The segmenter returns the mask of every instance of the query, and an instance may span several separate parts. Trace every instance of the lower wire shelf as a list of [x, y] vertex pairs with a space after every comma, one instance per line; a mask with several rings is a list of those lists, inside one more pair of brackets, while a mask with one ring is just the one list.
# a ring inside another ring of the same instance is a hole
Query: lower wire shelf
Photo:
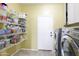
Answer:
[[22, 39], [22, 40], [14, 44], [11, 44], [7, 46], [2, 49], [0, 49], [0, 52], [2, 52], [14, 46], [18, 45], [27, 39]]

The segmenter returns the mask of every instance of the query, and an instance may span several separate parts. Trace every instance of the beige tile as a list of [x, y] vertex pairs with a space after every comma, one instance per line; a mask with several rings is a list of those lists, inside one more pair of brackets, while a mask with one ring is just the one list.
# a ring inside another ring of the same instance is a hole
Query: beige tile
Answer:
[[36, 51], [26, 50], [21, 50], [21, 51], [15, 54], [14, 56], [55, 56], [55, 53], [51, 51], [43, 50]]

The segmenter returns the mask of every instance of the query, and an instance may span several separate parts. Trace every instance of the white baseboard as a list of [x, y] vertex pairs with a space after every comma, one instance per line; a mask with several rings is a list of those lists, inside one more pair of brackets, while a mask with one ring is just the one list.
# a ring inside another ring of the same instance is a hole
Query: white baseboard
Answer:
[[13, 56], [21, 50], [22, 49], [20, 49], [16, 50], [13, 54], [10, 55]]
[[33, 49], [21, 48], [21, 50], [29, 50], [34, 51], [38, 51], [38, 49]]

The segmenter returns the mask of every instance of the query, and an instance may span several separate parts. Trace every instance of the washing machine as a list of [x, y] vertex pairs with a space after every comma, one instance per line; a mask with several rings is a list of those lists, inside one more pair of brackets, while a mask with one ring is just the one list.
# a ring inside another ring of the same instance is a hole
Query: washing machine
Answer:
[[56, 41], [56, 46], [55, 51], [56, 49], [56, 55], [59, 56], [68, 56], [75, 55], [71, 52], [73, 51], [70, 51], [70, 47], [71, 49], [69, 41], [71, 37], [67, 35], [71, 34], [70, 33], [72, 29], [70, 28], [59, 28], [61, 29], [57, 29], [55, 32], [56, 38], [55, 37]]

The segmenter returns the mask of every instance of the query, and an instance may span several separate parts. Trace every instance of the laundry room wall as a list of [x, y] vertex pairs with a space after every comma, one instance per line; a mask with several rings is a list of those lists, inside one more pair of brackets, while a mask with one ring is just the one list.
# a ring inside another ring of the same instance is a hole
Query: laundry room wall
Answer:
[[32, 49], [37, 49], [37, 17], [39, 16], [46, 15], [45, 13], [44, 15], [44, 11], [49, 10], [50, 11], [48, 15], [47, 13], [47, 15], [52, 16], [52, 17], [54, 21], [53, 25], [52, 23], [53, 27], [51, 28], [55, 29], [63, 27], [65, 22], [65, 15], [64, 4], [63, 3], [59, 3], [55, 4], [56, 3], [50, 4], [23, 4], [25, 3], [21, 4], [20, 5], [22, 11], [27, 13], [27, 36], [28, 40], [26, 42], [25, 46]]
[[16, 10], [17, 14], [19, 12], [21, 12], [21, 8], [20, 8], [18, 3], [8, 3], [7, 6], [8, 4], [8, 9], [10, 10], [14, 10], [12, 9]]

